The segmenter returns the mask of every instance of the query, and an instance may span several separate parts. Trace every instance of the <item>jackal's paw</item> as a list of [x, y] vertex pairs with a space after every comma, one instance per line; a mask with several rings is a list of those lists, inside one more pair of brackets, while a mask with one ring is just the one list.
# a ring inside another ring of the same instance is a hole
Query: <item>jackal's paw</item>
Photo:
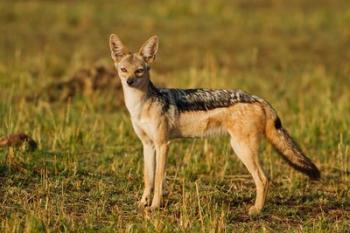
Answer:
[[153, 211], [159, 209], [161, 205], [161, 201], [153, 199], [151, 206], [150, 205], [149, 210]]
[[138, 208], [141, 209], [146, 208], [148, 204], [147, 203], [146, 201], [142, 201], [142, 200], [138, 202]]
[[150, 205], [150, 199], [149, 197], [145, 197], [141, 199], [138, 203], [138, 208], [142, 208], [141, 209], [145, 208]]
[[153, 205], [150, 206], [145, 208], [145, 210], [149, 213], [153, 213], [160, 209], [160, 206], [151, 206]]
[[249, 209], [249, 215], [252, 216], [258, 215], [261, 211], [261, 208], [257, 208], [256, 206], [251, 206]]

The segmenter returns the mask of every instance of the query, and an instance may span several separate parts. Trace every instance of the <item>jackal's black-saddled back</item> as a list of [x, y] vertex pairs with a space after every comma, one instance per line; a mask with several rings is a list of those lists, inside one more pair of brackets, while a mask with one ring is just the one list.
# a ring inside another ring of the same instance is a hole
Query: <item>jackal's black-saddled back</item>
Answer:
[[156, 98], [163, 104], [163, 110], [169, 109], [170, 105], [175, 105], [177, 110], [180, 112], [193, 111], [206, 111], [211, 110], [217, 108], [228, 107], [233, 105], [237, 103], [249, 103], [258, 102], [260, 98], [250, 95], [243, 91], [239, 90], [210, 89], [177, 89], [157, 88], [152, 85], [152, 89], [151, 94]]

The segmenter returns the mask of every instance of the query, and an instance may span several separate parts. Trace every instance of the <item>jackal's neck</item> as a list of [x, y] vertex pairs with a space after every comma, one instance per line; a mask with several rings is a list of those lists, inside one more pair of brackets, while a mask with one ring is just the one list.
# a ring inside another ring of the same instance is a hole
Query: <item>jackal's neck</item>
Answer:
[[147, 95], [149, 99], [150, 97], [158, 94], [159, 92], [159, 91], [154, 85], [150, 79], [148, 84], [147, 91]]
[[132, 88], [125, 85], [123, 85], [124, 98], [126, 106], [132, 116], [137, 116], [140, 112], [142, 109], [142, 107], [145, 103], [153, 94], [157, 92], [157, 89], [150, 80], [149, 80], [146, 85], [140, 88]]

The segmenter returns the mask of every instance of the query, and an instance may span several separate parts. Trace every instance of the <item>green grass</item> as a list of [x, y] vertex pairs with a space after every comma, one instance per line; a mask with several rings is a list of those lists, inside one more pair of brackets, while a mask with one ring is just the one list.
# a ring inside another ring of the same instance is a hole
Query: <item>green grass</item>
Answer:
[[[350, 106], [350, 4], [346, 1], [242, 1], [223, 1], [169, 1], [147, 2], [129, 1], [113, 3], [109, 1], [87, 2], [20, 1], [0, 3], [0, 135], [23, 131], [33, 136], [40, 146], [36, 152], [16, 152], [15, 157], [24, 161], [19, 171], [5, 164], [6, 149], [0, 149], [0, 232], [7, 232], [271, 232], [348, 232], [350, 224], [350, 156], [349, 152]], [[255, 187], [245, 168], [230, 149], [227, 137], [204, 140], [182, 140], [172, 143], [168, 163], [168, 195], [165, 199], [165, 207], [151, 217], [137, 211], [137, 202], [142, 193], [142, 146], [132, 130], [128, 114], [124, 108], [105, 108], [100, 106], [113, 106], [113, 98], [106, 98], [103, 92], [92, 97], [78, 97], [67, 103], [28, 102], [25, 97], [35, 94], [54, 81], [67, 79], [78, 69], [99, 62], [111, 64], [107, 40], [111, 32], [118, 34], [126, 44], [135, 50], [152, 34], [160, 35], [160, 51], [151, 73], [157, 82], [176, 87], [240, 88], [269, 100], [278, 111], [286, 127], [320, 168], [323, 176], [320, 182], [311, 182], [288, 167], [276, 154], [269, 145], [262, 145], [260, 158], [271, 183], [264, 212], [257, 217], [248, 217], [247, 210], [255, 199]]]

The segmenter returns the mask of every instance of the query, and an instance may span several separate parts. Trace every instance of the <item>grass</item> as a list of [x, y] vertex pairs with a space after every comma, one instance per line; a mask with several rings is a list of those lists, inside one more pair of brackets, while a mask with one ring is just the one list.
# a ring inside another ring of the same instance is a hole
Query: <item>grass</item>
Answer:
[[[0, 150], [0, 232], [249, 232], [348, 232], [350, 223], [350, 156], [349, 152], [350, 106], [350, 42], [350, 4], [346, 1], [239, 1], [232, 2], [221, 1], [113, 2], [108, 1], [84, 2], [20, 1], [0, 2], [0, 135], [23, 131], [31, 135], [39, 144], [36, 152], [15, 151], [16, 158], [22, 161], [20, 170], [9, 166], [5, 163], [6, 149]], [[265, 210], [261, 215], [252, 218], [246, 214], [255, 197], [255, 187], [245, 168], [235, 157], [226, 138], [175, 141], [171, 146], [167, 170], [168, 194], [165, 200], [165, 208], [149, 217], [135, 208], [142, 192], [142, 147], [131, 127], [128, 114], [124, 108], [105, 108], [100, 106], [113, 106], [114, 99], [102, 92], [91, 97], [82, 96], [64, 103], [32, 102], [26, 100], [26, 96], [33, 95], [52, 82], [66, 79], [78, 69], [99, 62], [111, 64], [107, 41], [111, 32], [118, 34], [126, 44], [135, 50], [152, 34], [160, 35], [160, 51], [151, 73], [157, 82], [178, 87], [240, 88], [269, 100], [278, 111], [284, 124], [320, 168], [323, 176], [320, 182], [311, 182], [288, 167], [266, 143], [262, 145], [260, 158], [271, 183]]]

